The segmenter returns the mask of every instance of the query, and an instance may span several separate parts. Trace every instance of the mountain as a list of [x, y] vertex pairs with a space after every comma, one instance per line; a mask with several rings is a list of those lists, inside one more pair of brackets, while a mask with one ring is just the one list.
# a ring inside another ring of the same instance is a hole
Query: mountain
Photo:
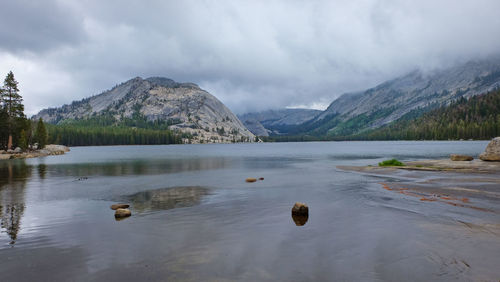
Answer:
[[189, 142], [199, 143], [204, 142], [233, 142], [238, 141], [252, 142], [255, 137], [227, 107], [211, 94], [192, 83], [179, 83], [167, 78], [155, 77], [144, 79], [136, 77], [100, 94], [57, 108], [44, 109], [34, 116], [35, 119], [41, 118], [48, 123], [59, 125], [76, 124], [82, 124], [89, 120], [107, 121], [111, 120], [113, 124], [123, 124], [124, 120], [144, 120], [150, 123], [168, 123], [168, 128], [172, 131], [190, 135]]
[[383, 83], [373, 88], [363, 91], [344, 94], [330, 104], [325, 111], [313, 119], [290, 129], [287, 133], [291, 135], [338, 136], [348, 136], [371, 129], [386, 125], [403, 117], [417, 116], [427, 111], [450, 103], [462, 97], [467, 98], [490, 91], [500, 87], [500, 57], [487, 60], [473, 61], [450, 68], [429, 72], [424, 72], [420, 70], [416, 70], [406, 75]]
[[428, 112], [417, 118], [410, 119], [402, 118], [386, 126], [357, 135], [352, 136], [351, 139], [366, 140], [385, 140], [389, 139], [398, 140], [437, 140], [460, 139], [476, 139], [489, 140], [500, 135], [500, 90], [496, 90], [491, 92], [476, 96], [466, 99], [463, 97], [448, 106], [444, 106]]
[[253, 113], [247, 113], [242, 115], [238, 115], [239, 118], [250, 131], [256, 135], [261, 136], [269, 136], [269, 134], [279, 135], [288, 131], [290, 127], [294, 127], [304, 123], [314, 118], [323, 111], [308, 109], [281, 109], [279, 110], [270, 110]]

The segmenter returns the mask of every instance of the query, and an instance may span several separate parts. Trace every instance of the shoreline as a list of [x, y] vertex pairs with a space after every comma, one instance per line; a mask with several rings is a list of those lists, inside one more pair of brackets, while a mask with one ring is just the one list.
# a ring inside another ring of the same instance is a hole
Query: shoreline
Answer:
[[338, 170], [363, 174], [376, 177], [387, 177], [395, 180], [382, 180], [378, 183], [382, 189], [424, 202], [446, 204], [461, 208], [472, 209], [483, 212], [499, 213], [498, 202], [500, 198], [500, 162], [492, 162], [479, 160], [469, 161], [453, 161], [447, 160], [423, 160], [407, 162], [405, 166], [389, 166], [385, 167], [375, 166], [336, 166]]
[[38, 150], [28, 151], [24, 152], [12, 153], [5, 152], [0, 154], [0, 160], [21, 159], [33, 158], [49, 156], [56, 155], [62, 155], [70, 151], [69, 147], [62, 145], [56, 145], [50, 144], [52, 145], [46, 145], [45, 148]]
[[369, 166], [338, 166], [336, 167], [342, 170], [365, 172], [372, 172], [394, 170], [403, 170], [426, 171], [454, 172], [475, 173], [481, 173], [492, 174], [496, 173], [500, 174], [500, 162], [476, 160], [468, 161], [452, 161], [448, 159], [440, 159], [436, 160], [422, 160], [406, 162], [404, 166]]

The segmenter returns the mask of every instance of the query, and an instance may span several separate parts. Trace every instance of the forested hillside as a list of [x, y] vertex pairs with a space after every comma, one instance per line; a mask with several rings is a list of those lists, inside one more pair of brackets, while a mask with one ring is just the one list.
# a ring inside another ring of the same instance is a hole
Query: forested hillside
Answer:
[[142, 145], [165, 144], [178, 144], [183, 143], [183, 138], [191, 139], [191, 135], [173, 131], [168, 129], [168, 126], [175, 124], [175, 121], [149, 121], [142, 115], [135, 115], [131, 118], [125, 118], [119, 121], [109, 114], [88, 119], [76, 120], [66, 120], [62, 123], [58, 125], [47, 124], [50, 143], [61, 144], [69, 146], [84, 146], [107, 145]]
[[431, 111], [424, 114], [418, 118], [414, 119], [404, 117], [400, 120], [387, 126], [357, 135], [345, 139], [366, 140], [421, 140], [476, 139], [490, 139], [500, 135], [500, 90], [496, 90], [492, 92], [467, 99], [463, 97], [446, 107], [442, 107]]
[[424, 111], [421, 109], [416, 109], [402, 117], [402, 118], [390, 124], [380, 128], [369, 130], [353, 135], [348, 133], [344, 135], [334, 136], [297, 135], [293, 136], [274, 136], [262, 138], [268, 142], [285, 142], [349, 140], [446, 140], [477, 139], [488, 140], [500, 135], [500, 89], [481, 95], [475, 96], [468, 99], [463, 97], [447, 106], [443, 106], [429, 111]]

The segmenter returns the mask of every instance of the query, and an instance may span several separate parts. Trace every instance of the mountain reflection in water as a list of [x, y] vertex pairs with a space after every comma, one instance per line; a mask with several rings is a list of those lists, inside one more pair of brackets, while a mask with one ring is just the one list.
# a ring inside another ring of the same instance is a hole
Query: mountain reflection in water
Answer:
[[140, 212], [160, 210], [165, 210], [183, 207], [190, 207], [199, 204], [203, 196], [208, 195], [208, 189], [203, 187], [174, 187], [172, 188], [165, 188], [140, 192], [130, 196], [129, 198], [132, 204], [134, 209]]

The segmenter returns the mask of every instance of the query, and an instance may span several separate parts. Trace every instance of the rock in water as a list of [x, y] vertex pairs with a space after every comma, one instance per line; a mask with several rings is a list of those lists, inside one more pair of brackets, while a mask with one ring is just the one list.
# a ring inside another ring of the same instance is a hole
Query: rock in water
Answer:
[[479, 157], [481, 160], [486, 161], [500, 161], [500, 137], [496, 137], [488, 144], [485, 150]]
[[246, 182], [255, 182], [258, 180], [255, 178], [248, 178], [247, 177]]
[[113, 210], [122, 209], [127, 209], [129, 206], [129, 204], [126, 204], [120, 203], [118, 204], [114, 204], [110, 206], [112, 207], [109, 207]]
[[118, 208], [115, 212], [115, 218], [122, 218], [131, 216], [131, 211], [128, 209]]
[[472, 161], [473, 159], [473, 157], [472, 156], [464, 155], [455, 154], [451, 154], [450, 157], [451, 160], [454, 161]]
[[292, 215], [299, 216], [308, 216], [308, 207], [306, 204], [298, 202], [296, 202], [292, 209]]

